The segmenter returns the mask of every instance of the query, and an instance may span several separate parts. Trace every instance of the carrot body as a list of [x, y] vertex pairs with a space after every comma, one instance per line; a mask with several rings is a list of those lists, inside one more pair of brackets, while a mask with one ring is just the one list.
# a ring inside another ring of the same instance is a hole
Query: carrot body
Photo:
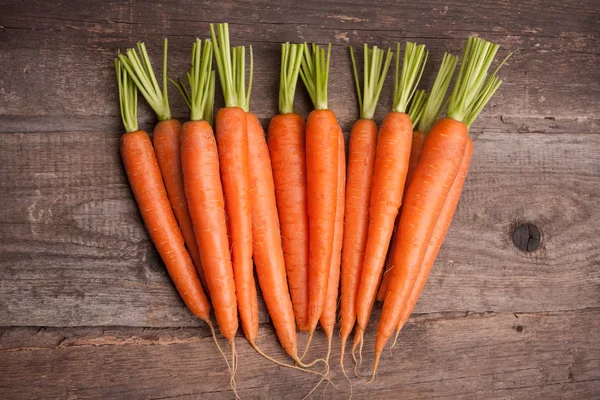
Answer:
[[256, 116], [248, 111], [247, 116], [249, 158], [252, 166], [249, 170], [252, 208], [253, 254], [259, 282], [263, 296], [281, 344], [286, 352], [293, 358], [297, 358], [297, 347], [294, 314], [286, 280], [286, 272], [277, 209], [274, 184], [269, 153], [263, 129]]
[[146, 132], [140, 130], [124, 134], [121, 138], [120, 151], [127, 175], [140, 212], [149, 234], [158, 251], [177, 290], [186, 305], [194, 315], [208, 322], [210, 314], [210, 305], [204, 293], [189, 254], [185, 248], [184, 239], [179, 229], [168, 198], [154, 150], [151, 141]]
[[356, 320], [356, 301], [367, 239], [369, 220], [369, 204], [377, 141], [377, 126], [373, 120], [361, 119], [354, 123], [350, 136], [345, 204], [345, 221], [343, 237], [341, 292], [341, 336], [344, 343], [351, 332]]
[[174, 119], [169, 119], [157, 123], [154, 129], [153, 136], [153, 142], [154, 148], [164, 182], [173, 211], [178, 223], [185, 241], [186, 246], [194, 263], [197, 272], [205, 289], [208, 288], [201, 262], [192, 222], [188, 210], [184, 187], [180, 151], [180, 143], [181, 123]]
[[368, 236], [356, 305], [357, 309], [357, 334], [361, 335], [367, 324], [376, 295], [396, 217], [401, 203], [408, 166], [412, 136], [412, 123], [407, 113], [389, 112], [383, 121], [379, 131], [370, 199], [370, 222], [368, 232]]
[[[405, 193], [409, 186], [425, 142], [426, 134], [418, 131], [413, 131], [411, 151], [405, 185]], [[391, 276], [389, 272], [392, 266], [391, 259], [392, 259], [392, 255], [395, 249], [397, 234], [397, 227], [400, 219], [400, 215], [398, 215], [395, 222], [395, 228], [390, 241], [390, 249], [386, 263], [385, 272], [382, 278], [378, 293], [377, 294], [377, 300], [382, 301], [384, 300], [388, 285], [389, 280]]]
[[436, 223], [428, 246], [420, 268], [417, 273], [413, 287], [409, 296], [407, 306], [401, 310], [400, 321], [396, 330], [400, 331], [410, 316], [425, 285], [428, 277], [433, 266], [450, 225], [454, 214], [461, 196], [464, 185], [470, 164], [473, 150], [473, 145], [471, 139], [467, 139], [467, 145], [460, 167], [459, 171], [441, 210], [440, 215]]
[[333, 247], [337, 197], [338, 153], [338, 137], [340, 129], [334, 113], [330, 110], [314, 110], [309, 115], [306, 128], [307, 199], [309, 226], [309, 300], [308, 319], [309, 331], [313, 332], [322, 313], [328, 284], [328, 280]]
[[328, 280], [327, 292], [322, 314], [320, 318], [320, 323], [328, 338], [331, 340], [336, 319], [337, 304], [340, 280], [340, 274], [341, 254], [343, 242], [344, 228], [345, 191], [346, 173], [345, 144], [343, 134], [340, 129], [338, 137], [338, 154], [337, 187], [336, 215], [335, 220], [333, 248]]
[[181, 133], [181, 156], [185, 190], [189, 211], [193, 222], [201, 259], [204, 269], [217, 321], [221, 332], [226, 339], [233, 340], [238, 327], [236, 293], [227, 232], [225, 207], [219, 168], [219, 157], [212, 127], [205, 121], [188, 121], [183, 125]]
[[384, 345], [398, 325], [401, 312], [406, 307], [418, 271], [421, 266], [435, 226], [450, 189], [458, 173], [468, 140], [468, 129], [466, 124], [447, 118], [438, 121], [432, 128], [425, 143], [420, 159], [407, 192], [398, 230], [397, 244], [393, 257], [393, 268], [378, 327], [378, 331], [376, 339], [375, 368]]
[[216, 137], [219, 154], [220, 168], [227, 215], [229, 222], [231, 241], [233, 267], [239, 313], [245, 335], [250, 342], [254, 342], [258, 333], [258, 314], [257, 295], [252, 262], [252, 214], [249, 187], [248, 154], [248, 138], [246, 113], [242, 108], [234, 107], [229, 107], [218, 110], [216, 117]]
[[272, 118], [268, 132], [268, 143], [280, 224], [284, 257], [288, 283], [297, 327], [301, 331], [308, 331], [308, 284], [309, 230], [308, 225], [306, 171], [305, 134], [305, 121], [299, 114], [290, 114], [280, 114]]

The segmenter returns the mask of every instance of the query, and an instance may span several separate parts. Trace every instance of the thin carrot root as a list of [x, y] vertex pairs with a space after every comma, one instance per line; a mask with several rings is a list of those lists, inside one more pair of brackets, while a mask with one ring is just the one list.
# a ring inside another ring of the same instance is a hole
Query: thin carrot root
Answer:
[[226, 363], [228, 370], [232, 376], [233, 372], [233, 371], [228, 359], [226, 355], [219, 344], [216, 336], [216, 332], [212, 323], [209, 319], [205, 320], [211, 331], [213, 339], [219, 351], [223, 357]]
[[353, 387], [352, 382], [348, 376], [345, 370], [344, 365], [344, 359], [345, 349], [347, 338], [346, 336], [342, 336], [341, 343], [340, 360], [340, 364], [343, 374], [348, 382], [350, 387], [350, 400], [352, 397], [353, 391]]
[[308, 341], [307, 342], [305, 348], [301, 357], [300, 356], [300, 360], [304, 359], [311, 343], [314, 331], [313, 331], [309, 333]]
[[254, 342], [250, 342], [251, 345], [260, 355], [278, 365], [289, 368], [294, 369], [301, 371], [310, 373], [324, 377], [325, 375], [319, 372], [295, 365], [287, 364], [277, 360], [269, 356], [260, 349]]
[[366, 382], [366, 384], [370, 384], [374, 381], [376, 374], [377, 369], [381, 353], [380, 352], [376, 352], [375, 357], [372, 376], [370, 380]]
[[332, 341], [332, 337], [330, 335], [328, 338], [328, 350], [325, 359], [327, 364], [329, 364], [329, 360], [331, 352]]
[[390, 349], [390, 353], [391, 352], [391, 348], [392, 350], [395, 346], [397, 342], [399, 335], [401, 331], [402, 330], [397, 330], [396, 333], [394, 341]]
[[234, 392], [236, 399], [240, 399], [240, 396], [238, 395], [236, 383], [235, 379], [235, 375], [237, 371], [237, 354], [235, 348], [235, 344], [234, 339], [231, 339], [230, 344], [232, 355], [232, 372], [230, 380], [230, 385], [232, 389]]
[[[352, 354], [354, 362], [354, 373], [356, 377], [361, 378], [357, 371], [358, 367], [362, 364], [362, 350], [364, 338], [364, 330], [357, 326], [357, 329], [352, 349]], [[359, 359], [357, 360], [355, 353], [356, 349], [360, 344], [359, 353]]]
[[[320, 385], [325, 379], [335, 387], [339, 389], [328, 377], [329, 370], [329, 366], [328, 363], [325, 363], [326, 367], [326, 371], [325, 372], [320, 380], [313, 388], [302, 400], [304, 400], [308, 398]], [[325, 359], [318, 359], [314, 361], [325, 361]]]

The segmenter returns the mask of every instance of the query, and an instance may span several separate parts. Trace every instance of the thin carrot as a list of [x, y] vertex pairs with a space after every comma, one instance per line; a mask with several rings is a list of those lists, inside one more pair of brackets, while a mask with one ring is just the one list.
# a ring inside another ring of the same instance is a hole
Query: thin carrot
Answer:
[[134, 49], [128, 49], [127, 56], [121, 55], [120, 57], [142, 94], [157, 116], [159, 120], [154, 129], [153, 136], [153, 145], [172, 208], [184, 238], [186, 246], [191, 256], [199, 276], [205, 289], [208, 288], [201, 262], [192, 222], [189, 213], [186, 200], [181, 167], [180, 146], [180, 139], [181, 123], [171, 117], [171, 112], [168, 99], [167, 80], [167, 60], [168, 42], [165, 37], [163, 51], [163, 69], [162, 74], [163, 84], [161, 89], [156, 78], [144, 43], [138, 43], [137, 47], [140, 57]]
[[210, 324], [210, 305], [203, 291], [189, 254], [185, 248], [185, 244], [169, 202], [156, 157], [149, 137], [144, 131], [138, 130], [137, 115], [137, 91], [131, 76], [125, 68], [121, 60], [115, 59], [115, 65], [118, 82], [121, 113], [126, 132], [121, 138], [120, 151], [130, 185], [148, 232], [162, 259], [172, 280], [176, 287], [182, 299], [191, 312], [199, 318]]
[[230, 222], [230, 233], [232, 245], [232, 259], [238, 307], [243, 329], [247, 339], [254, 344], [258, 333], [258, 304], [252, 257], [252, 212], [249, 186], [248, 141], [247, 119], [244, 106], [248, 103], [252, 85], [252, 50], [250, 46], [250, 75], [247, 91], [245, 84], [245, 46], [240, 46], [230, 49], [228, 23], [217, 24], [218, 38], [214, 25], [210, 23], [210, 28], [221, 85], [226, 107], [217, 112], [215, 123], [221, 173], [227, 216]]
[[[424, 144], [425, 135], [417, 130], [413, 131], [410, 155], [404, 189], [404, 194], [411, 181], [416, 166]], [[394, 223], [394, 228], [390, 242], [390, 246], [386, 260], [385, 268], [377, 294], [377, 301], [383, 301], [387, 288], [390, 276], [389, 273], [392, 267], [391, 256], [394, 252], [397, 235], [397, 227], [399, 222], [401, 211], [401, 207]], [[411, 119], [414, 129], [419, 122], [427, 96], [425, 90], [417, 90], [415, 94], [408, 113]]]
[[356, 301], [367, 238], [369, 219], [369, 203], [377, 140], [377, 126], [373, 119], [378, 101], [393, 55], [389, 48], [387, 53], [373, 45], [371, 49], [364, 43], [364, 73], [363, 86], [360, 85], [353, 48], [350, 48], [355, 83], [361, 118], [354, 123], [350, 136], [347, 181], [345, 200], [345, 214], [344, 237], [342, 253], [341, 308], [341, 345], [340, 364], [345, 375], [343, 360], [346, 342], [354, 326], [356, 319]]
[[362, 347], [363, 336], [375, 299], [396, 217], [402, 201], [402, 197], [408, 166], [413, 129], [411, 120], [406, 111], [422, 74], [427, 56], [425, 46], [407, 42], [402, 63], [402, 71], [400, 75], [400, 44], [397, 45], [395, 84], [393, 111], [387, 114], [379, 130], [370, 198], [370, 222], [360, 284], [356, 302], [357, 314], [357, 324], [353, 352], [360, 343]]
[[436, 122], [429, 133], [413, 178], [406, 195], [405, 207], [400, 220], [396, 250], [393, 256], [394, 265], [378, 328], [375, 347], [375, 356], [372, 381], [374, 379], [382, 350], [392, 333], [398, 326], [401, 314], [406, 308], [417, 279], [435, 227], [450, 190], [459, 172], [468, 142], [468, 128], [502, 82], [495, 73], [487, 79], [487, 72], [497, 52], [499, 46], [478, 38], [469, 37], [457, 81], [448, 102], [447, 117]]
[[341, 128], [338, 137], [338, 147], [337, 196], [333, 244], [332, 257], [330, 264], [327, 291], [322, 313], [320, 319], [320, 323], [328, 339], [328, 351], [325, 359], [328, 362], [330, 356], [334, 324], [335, 326], [340, 279], [341, 254], [343, 242], [344, 226], [345, 192], [346, 174], [345, 144], [343, 134]]
[[300, 74], [315, 108], [309, 115], [306, 127], [306, 156], [309, 235], [309, 306], [308, 313], [309, 343], [323, 310], [328, 284], [329, 273], [333, 250], [337, 198], [339, 133], [340, 129], [335, 114], [328, 109], [327, 90], [331, 45], [328, 46], [327, 58], [323, 48], [313, 44], [311, 54], [306, 43]]
[[282, 52], [279, 98], [279, 114], [271, 119], [268, 131], [268, 143], [280, 224], [284, 257], [288, 283], [297, 327], [301, 331], [308, 331], [308, 273], [309, 235], [307, 205], [305, 135], [305, 120], [293, 111], [294, 96], [304, 48], [301, 44], [283, 43]]

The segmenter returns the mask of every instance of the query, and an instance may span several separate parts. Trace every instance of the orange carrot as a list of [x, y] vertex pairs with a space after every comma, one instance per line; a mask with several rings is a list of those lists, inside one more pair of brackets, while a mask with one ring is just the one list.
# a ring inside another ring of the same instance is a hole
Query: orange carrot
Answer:
[[252, 213], [249, 186], [247, 117], [243, 106], [248, 103], [252, 82], [252, 57], [250, 65], [250, 78], [247, 95], [245, 84], [245, 48], [241, 46], [230, 49], [228, 24], [217, 24], [218, 40], [213, 24], [210, 28], [220, 80], [226, 106], [218, 111], [215, 120], [220, 166], [227, 216], [230, 222], [230, 232], [232, 247], [232, 258], [238, 307], [243, 329], [247, 339], [254, 344], [258, 333], [258, 308], [256, 287], [252, 259]]
[[400, 76], [400, 44], [397, 45], [395, 88], [393, 111], [387, 114], [379, 130], [370, 198], [370, 222], [360, 284], [356, 302], [357, 314], [357, 325], [353, 350], [363, 341], [363, 336], [376, 295], [396, 217], [401, 204], [408, 165], [413, 128], [411, 120], [406, 111], [422, 73], [427, 56], [425, 46], [407, 42], [405, 50], [402, 71]]
[[304, 46], [300, 44], [284, 43], [282, 47], [282, 56], [279, 99], [279, 114], [271, 119], [268, 131], [268, 142], [281, 230], [283, 250], [288, 283], [297, 327], [301, 331], [308, 331], [308, 271], [309, 237], [307, 206], [305, 135], [305, 122], [301, 116], [293, 112], [293, 102]]
[[167, 60], [168, 42], [165, 37], [163, 51], [163, 69], [162, 73], [163, 85], [161, 89], [156, 78], [144, 43], [138, 43], [139, 56], [134, 49], [129, 49], [126, 55], [120, 56], [125, 67], [148, 103], [154, 111], [159, 120], [154, 129], [153, 136], [153, 145], [172, 208], [184, 238], [186, 246], [191, 256], [199, 276], [206, 289], [207, 285], [201, 263], [192, 223], [187, 206], [182, 177], [180, 153], [180, 139], [181, 123], [171, 118], [171, 112], [168, 99], [167, 80]]
[[350, 136], [347, 183], [345, 198], [345, 222], [343, 236], [341, 294], [341, 330], [341, 345], [340, 364], [345, 375], [343, 361], [346, 342], [354, 326], [356, 319], [356, 301], [367, 238], [369, 219], [369, 202], [374, 164], [377, 139], [377, 126], [373, 119], [377, 103], [393, 56], [392, 52], [388, 49], [385, 61], [383, 61], [384, 51], [374, 46], [371, 50], [366, 43], [364, 49], [364, 74], [363, 87], [360, 86], [353, 49], [350, 50], [361, 118], [354, 123]]
[[[404, 194], [410, 184], [412, 177], [423, 147], [425, 138], [425, 134], [417, 130], [413, 130], [411, 149], [408, 166], [405, 185], [404, 186]], [[394, 228], [390, 242], [390, 247], [386, 261], [384, 273], [382, 277], [377, 296], [377, 301], [383, 301], [387, 288], [390, 276], [389, 272], [392, 266], [391, 260], [391, 256], [394, 252], [397, 235], [397, 228], [401, 212], [400, 208], [394, 224]], [[417, 90], [409, 111], [409, 115], [413, 124], [413, 129], [418, 124], [426, 97], [425, 90]]]
[[202, 289], [189, 254], [185, 248], [184, 241], [171, 207], [161, 175], [159, 166], [149, 137], [144, 131], [138, 130], [136, 105], [137, 101], [137, 91], [131, 78], [121, 61], [117, 59], [115, 63], [117, 75], [122, 118], [127, 132], [121, 138], [120, 151], [130, 185], [148, 232], [159, 253], [176, 288], [185, 304], [193, 314], [210, 324], [210, 305]]
[[328, 280], [333, 251], [337, 197], [338, 167], [339, 126], [334, 113], [328, 109], [327, 98], [327, 85], [331, 45], [329, 45], [326, 59], [324, 49], [313, 44], [311, 54], [306, 44], [300, 73], [315, 108], [309, 115], [306, 126], [306, 153], [309, 237], [309, 295], [308, 324], [310, 336], [310, 341], [323, 310], [328, 284]]
[[336, 315], [338, 300], [338, 293], [340, 281], [340, 274], [341, 254], [343, 241], [344, 227], [345, 192], [346, 172], [345, 147], [343, 134], [341, 128], [338, 137], [338, 147], [337, 196], [332, 256], [329, 273], [327, 291], [322, 313], [320, 319], [320, 323], [328, 339], [328, 350], [326, 360], [329, 360], [334, 327], [336, 319]]
[[399, 223], [397, 244], [393, 257], [393, 268], [378, 327], [375, 348], [375, 357], [372, 381], [375, 375], [383, 347], [400, 321], [401, 314], [405, 311], [417, 277], [424, 266], [423, 262], [435, 227], [450, 190], [458, 174], [468, 142], [468, 129], [478, 114], [497, 89], [501, 83], [495, 72], [487, 79], [487, 71], [499, 47], [482, 39], [469, 37], [456, 84], [448, 102], [447, 117], [437, 122], [430, 130], [412, 180], [406, 195], [404, 210]]

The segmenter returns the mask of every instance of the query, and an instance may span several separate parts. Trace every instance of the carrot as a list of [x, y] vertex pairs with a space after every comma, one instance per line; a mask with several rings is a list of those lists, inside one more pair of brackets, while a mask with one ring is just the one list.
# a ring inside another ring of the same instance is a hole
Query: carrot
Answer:
[[314, 44], [312, 46], [312, 55], [306, 44], [300, 74], [315, 108], [309, 115], [306, 126], [306, 155], [309, 234], [309, 306], [308, 310], [309, 344], [323, 310], [328, 284], [328, 280], [333, 251], [337, 198], [338, 170], [338, 153], [340, 128], [334, 113], [328, 109], [327, 94], [327, 86], [331, 45], [329, 45], [326, 59], [324, 49]]
[[308, 331], [308, 269], [309, 239], [306, 184], [305, 120], [293, 111], [293, 105], [295, 90], [303, 54], [304, 45], [285, 43], [282, 47], [282, 55], [279, 98], [279, 114], [271, 119], [268, 131], [268, 143], [280, 224], [284, 257], [288, 283], [297, 327], [301, 331]]
[[382, 350], [392, 333], [399, 325], [401, 313], [405, 310], [421, 269], [425, 267], [423, 260], [431, 241], [432, 235], [451, 188], [459, 172], [468, 142], [468, 128], [497, 89], [501, 83], [495, 72], [487, 79], [487, 72], [497, 52], [499, 46], [478, 38], [469, 37], [457, 81], [448, 101], [447, 117], [436, 122], [430, 130], [411, 183], [406, 194], [405, 207], [400, 220], [396, 249], [393, 255], [393, 270], [379, 323], [375, 346], [375, 356], [372, 381], [374, 379]]
[[393, 111], [387, 114], [379, 130], [370, 198], [370, 221], [360, 284], [356, 302], [357, 314], [357, 325], [353, 350], [363, 341], [363, 336], [376, 295], [396, 217], [400, 206], [407, 172], [412, 136], [412, 123], [406, 111], [422, 74], [427, 56], [425, 46], [407, 42], [402, 63], [402, 71], [400, 75], [400, 44], [397, 45], [395, 84]]
[[[404, 194], [410, 183], [424, 143], [425, 135], [417, 130], [413, 131], [410, 154], [404, 189]], [[377, 295], [377, 301], [383, 301], [387, 288], [390, 276], [389, 272], [392, 266], [391, 261], [391, 255], [394, 251], [397, 234], [397, 228], [401, 212], [401, 207], [394, 223], [394, 229], [391, 237], [389, 249], [384, 271]], [[417, 90], [415, 94], [408, 113], [411, 119], [414, 129], [418, 123], [422, 113], [424, 104], [427, 96], [425, 90]]]
[[369, 202], [374, 164], [377, 139], [377, 126], [373, 119], [378, 100], [393, 56], [392, 52], [388, 49], [384, 63], [384, 51], [374, 46], [370, 49], [367, 44], [364, 44], [364, 72], [363, 87], [360, 86], [353, 49], [350, 46], [350, 51], [361, 118], [354, 123], [350, 136], [346, 192], [345, 197], [345, 219], [342, 254], [341, 307], [341, 345], [340, 364], [345, 375], [343, 360], [346, 342], [354, 326], [356, 319], [356, 301], [367, 238], [367, 234], [369, 222]]
[[340, 278], [341, 256], [343, 242], [344, 226], [345, 193], [346, 173], [345, 146], [343, 134], [341, 128], [338, 137], [338, 148], [337, 195], [332, 258], [330, 264], [327, 291], [322, 313], [320, 319], [320, 323], [328, 339], [328, 351], [325, 359], [328, 362], [330, 355], [334, 324], [335, 326]]
[[154, 129], [153, 136], [153, 145], [172, 208], [184, 238], [186, 246], [191, 256], [199, 276], [206, 290], [207, 285], [199, 254], [192, 222], [190, 217], [185, 194], [181, 167], [180, 146], [180, 139], [181, 123], [171, 117], [171, 112], [168, 99], [167, 80], [167, 56], [168, 42], [165, 37], [163, 51], [163, 69], [162, 74], [163, 82], [162, 91], [157, 81], [144, 43], [137, 43], [140, 58], [134, 49], [127, 50], [127, 58], [123, 55], [120, 56], [142, 94], [157, 116], [159, 120]]
[[230, 49], [228, 24], [217, 24], [218, 38], [213, 24], [210, 25], [212, 39], [215, 49], [215, 56], [226, 107], [219, 110], [216, 116], [216, 138], [219, 151], [220, 168], [227, 214], [230, 224], [230, 231], [232, 247], [232, 259], [239, 314], [244, 332], [250, 343], [254, 343], [258, 333], [258, 304], [252, 257], [253, 250], [252, 241], [252, 213], [249, 187], [248, 140], [247, 119], [244, 107], [248, 102], [252, 84], [252, 50], [250, 46], [250, 77], [247, 92], [245, 85], [245, 47], [241, 46]]

